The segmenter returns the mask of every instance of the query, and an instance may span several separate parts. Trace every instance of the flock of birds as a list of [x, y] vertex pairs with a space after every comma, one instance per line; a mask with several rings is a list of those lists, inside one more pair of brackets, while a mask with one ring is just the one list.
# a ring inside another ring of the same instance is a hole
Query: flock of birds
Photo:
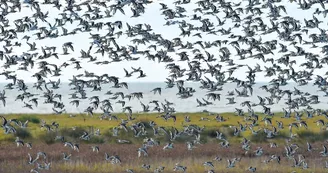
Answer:
[[[318, 70], [324, 70], [328, 62], [328, 36], [326, 28], [327, 20], [321, 21], [317, 18], [326, 18], [328, 12], [326, 8], [327, 0], [307, 0], [291, 1], [289, 5], [305, 11], [315, 11], [301, 22], [290, 16], [281, 0], [250, 0], [246, 1], [204, 0], [195, 1], [187, 0], [177, 0], [172, 5], [146, 0], [128, 0], [110, 1], [90, 0], [82, 2], [71, 0], [62, 1], [56, 0], [23, 0], [9, 0], [0, 2], [0, 41], [5, 44], [0, 52], [0, 59], [3, 63], [1, 74], [9, 81], [0, 95], [3, 105], [0, 109], [6, 109], [6, 90], [18, 90], [16, 100], [24, 102], [24, 107], [36, 110], [39, 103], [53, 105], [53, 111], [57, 114], [65, 113], [65, 104], [61, 101], [62, 95], [55, 92], [61, 85], [60, 77], [63, 70], [69, 66], [79, 71], [83, 70], [82, 64], [86, 61], [101, 66], [127, 61], [137, 61], [143, 58], [152, 61], [165, 64], [169, 72], [165, 88], [158, 87], [149, 92], [161, 95], [162, 91], [168, 88], [176, 88], [180, 99], [192, 98], [194, 93], [200, 89], [208, 91], [204, 98], [196, 98], [199, 107], [205, 107], [223, 101], [222, 96], [227, 96], [228, 104], [236, 104], [235, 99], [252, 96], [257, 73], [273, 80], [260, 87], [271, 95], [268, 97], [258, 96], [259, 102], [244, 101], [240, 106], [236, 105], [236, 115], [245, 117], [247, 123], [232, 127], [236, 136], [249, 129], [255, 135], [261, 130], [256, 124], [261, 121], [265, 122], [264, 132], [269, 139], [274, 138], [285, 125], [281, 122], [271, 122], [275, 115], [269, 106], [285, 100], [284, 118], [295, 118], [295, 122], [288, 125], [290, 136], [283, 155], [271, 155], [264, 163], [275, 161], [279, 164], [283, 156], [294, 162], [293, 166], [305, 169], [310, 167], [306, 158], [298, 152], [302, 148], [291, 142], [296, 136], [293, 129], [308, 127], [308, 119], [318, 116], [324, 117], [316, 122], [324, 130], [327, 126], [328, 112], [323, 109], [314, 109], [310, 106], [321, 102], [318, 95], [302, 91], [295, 87], [293, 91], [280, 88], [293, 81], [300, 86], [312, 85], [328, 95], [327, 74], [317, 74]], [[104, 84], [112, 84], [112, 88], [129, 88], [128, 83], [116, 76], [85, 71], [84, 73], [73, 76], [69, 83], [72, 92], [70, 104], [79, 107], [81, 101], [90, 100], [90, 105], [83, 111], [92, 117], [96, 110], [102, 110], [101, 119], [118, 120], [111, 104], [120, 104], [128, 118], [120, 120], [119, 126], [111, 130], [114, 137], [120, 132], [133, 133], [135, 137], [149, 136], [144, 123], [129, 123], [135, 119], [133, 108], [125, 104], [132, 99], [143, 100], [143, 92], [124, 93], [107, 91], [108, 99], [101, 100], [97, 95], [90, 96], [86, 89], [99, 92]], [[169, 139], [163, 150], [174, 149], [174, 141], [184, 135], [195, 137], [186, 143], [188, 150], [194, 150], [201, 142], [201, 132], [206, 128], [190, 124], [181, 131], [176, 128], [172, 130], [157, 126], [156, 122], [152, 121], [148, 124], [153, 130], [153, 137], [145, 138], [144, 143], [136, 152], [138, 157], [148, 157], [148, 148], [159, 144], [155, 137], [164, 134]], [[126, 22], [115, 19], [116, 12], [127, 16], [131, 14], [131, 18], [137, 18], [143, 15], [148, 5], [153, 3], [159, 3], [161, 15], [165, 17], [165, 27], [179, 28], [181, 32], [177, 38], [168, 39], [153, 30], [151, 24], [137, 24], [133, 26]], [[77, 49], [72, 41], [63, 43], [61, 48], [49, 45], [36, 45], [37, 40], [50, 39], [58, 39], [71, 35], [77, 35], [85, 32], [90, 34], [91, 43], [88, 50], [80, 50], [80, 56], [58, 64], [48, 63], [51, 59], [69, 55]], [[158, 112], [165, 121], [176, 121], [174, 103], [166, 100], [163, 102], [155, 100], [148, 104], [141, 103], [143, 112]], [[51, 162], [46, 162], [47, 154], [39, 151], [35, 157], [28, 153], [28, 164], [38, 166], [30, 171], [37, 172], [51, 169]], [[23, 122], [13, 119], [8, 120], [2, 115], [2, 126], [4, 134], [16, 133], [16, 128], [28, 128], [28, 122]], [[32, 93], [24, 81], [16, 75], [14, 71], [28, 71], [35, 68], [39, 70], [31, 77], [35, 78], [34, 88], [41, 93]], [[124, 69], [125, 77], [147, 78], [147, 73], [139, 67]], [[12, 21], [5, 16], [20, 12], [23, 8], [29, 8], [34, 14]], [[43, 10], [42, 6], [50, 6], [60, 11], [60, 16], [56, 16], [54, 22], [49, 22], [49, 12]], [[63, 146], [79, 152], [79, 144], [67, 141], [60, 135], [55, 138], [63, 142]], [[227, 148], [231, 145], [228, 140], [221, 132], [217, 132], [217, 138], [220, 142], [221, 147]], [[121, 164], [120, 156], [105, 154], [105, 160], [113, 164]], [[59, 124], [55, 122], [48, 124], [43, 121], [41, 127], [49, 131], [59, 128]], [[222, 87], [227, 83], [236, 83], [236, 88], [227, 93], [221, 93]], [[120, 45], [116, 40], [123, 35], [131, 39], [132, 45]], [[94, 133], [85, 132], [78, 140], [89, 140], [94, 135], [101, 135], [99, 129]], [[244, 137], [241, 148], [247, 153], [251, 150], [251, 141]], [[252, 108], [261, 106], [266, 117], [261, 120]], [[209, 173], [214, 173], [215, 163], [210, 161], [203, 163]], [[33, 144], [27, 143], [18, 137], [15, 141], [18, 147], [25, 146], [31, 148]], [[233, 168], [242, 158], [228, 159], [227, 168]], [[234, 72], [241, 68], [249, 69], [242, 76], [234, 77]], [[196, 82], [201, 84], [200, 88], [185, 87], [185, 82]], [[19, 55], [12, 49], [18, 49], [25, 44], [30, 48]], [[323, 144], [318, 156], [328, 156], [327, 146]], [[188, 168], [178, 163], [173, 170], [186, 172]], [[265, 151], [260, 147], [254, 151], [256, 156], [262, 156]], [[72, 153], [63, 153], [63, 160], [67, 161], [71, 160]], [[213, 120], [219, 122], [227, 121], [218, 114]], [[264, 65], [250, 65], [253, 60], [261, 60]], [[306, 152], [316, 152], [308, 142]], [[153, 172], [164, 172], [166, 167], [157, 167]], [[185, 116], [183, 122], [190, 123], [193, 117]], [[192, 3], [196, 3], [196, 9], [184, 8]], [[202, 41], [208, 34], [212, 37], [213, 41]], [[65, 26], [76, 23], [76, 28], [70, 30]], [[100, 30], [107, 30], [105, 35], [94, 34]], [[99, 152], [99, 146], [92, 146], [93, 152]], [[250, 166], [248, 171], [255, 172], [257, 167]], [[150, 170], [151, 166], [144, 163], [143, 168]], [[268, 35], [274, 35], [273, 40], [266, 40]], [[128, 140], [119, 140], [118, 143], [128, 143]], [[183, 41], [188, 38], [192, 38], [197, 41]], [[145, 50], [140, 50], [139, 45], [146, 46]], [[273, 141], [269, 147], [278, 147]], [[58, 81], [48, 80], [53, 77], [57, 77]], [[211, 53], [210, 49], [214, 49], [217, 53]], [[328, 169], [328, 161], [323, 165]], [[212, 119], [202, 118], [203, 122]], [[219, 161], [222, 159], [218, 157], [213, 160]], [[46, 27], [39, 27], [42, 22]], [[126, 172], [133, 173], [132, 168]], [[104, 18], [108, 22], [100, 22]], [[249, 114], [244, 113], [245, 107]], [[319, 47], [321, 51], [314, 51]]]

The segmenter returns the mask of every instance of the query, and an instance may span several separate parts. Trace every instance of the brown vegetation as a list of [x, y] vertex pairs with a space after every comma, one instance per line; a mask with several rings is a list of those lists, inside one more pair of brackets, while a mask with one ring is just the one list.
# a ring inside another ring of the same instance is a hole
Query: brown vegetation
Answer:
[[[35, 157], [37, 152], [42, 151], [46, 152], [48, 157], [47, 161], [52, 163], [52, 168], [48, 171], [42, 171], [40, 172], [61, 173], [69, 173], [76, 172], [81, 173], [126, 172], [126, 169], [132, 169], [136, 172], [152, 172], [157, 166], [165, 166], [165, 172], [173, 172], [173, 166], [177, 163], [188, 167], [187, 172], [197, 173], [202, 172], [206, 172], [207, 168], [202, 165], [205, 161], [213, 161], [216, 172], [245, 172], [249, 166], [257, 167], [257, 172], [276, 173], [283, 172], [281, 173], [290, 172], [294, 170], [298, 172], [314, 172], [318, 173], [328, 171], [324, 167], [325, 158], [319, 156], [318, 151], [322, 149], [320, 144], [314, 144], [314, 148], [319, 150], [312, 153], [309, 152], [299, 153], [304, 155], [309, 163], [310, 168], [306, 170], [291, 167], [293, 161], [283, 157], [283, 146], [276, 148], [269, 148], [267, 144], [257, 144], [252, 146], [252, 150], [261, 145], [264, 149], [264, 155], [260, 157], [256, 157], [252, 151], [245, 155], [238, 144], [235, 144], [229, 148], [221, 148], [218, 143], [213, 143], [198, 145], [193, 151], [188, 151], [185, 144], [175, 144], [174, 149], [165, 151], [161, 148], [164, 146], [156, 146], [148, 150], [150, 156], [137, 158], [137, 150], [140, 145], [134, 144], [98, 144], [100, 149], [99, 153], [92, 152], [91, 148], [92, 144], [82, 144], [80, 147], [80, 152], [74, 151], [59, 143], [49, 145], [43, 144], [37, 144], [31, 149], [24, 147], [17, 147], [13, 144], [0, 145], [0, 172], [11, 173], [28, 172], [37, 165], [28, 165], [28, 153]], [[105, 152], [111, 155], [119, 155], [122, 161], [122, 165], [113, 165], [105, 161]], [[272, 154], [276, 154], [282, 156], [281, 165], [276, 162], [271, 162], [267, 164], [261, 163]], [[241, 162], [237, 163], [235, 168], [226, 169], [227, 163], [227, 159], [231, 159], [235, 157], [242, 157]], [[72, 153], [71, 161], [64, 161], [62, 152]], [[141, 168], [141, 164], [151, 164], [151, 171], [146, 171]], [[217, 156], [221, 157], [222, 161], [218, 162], [213, 160]], [[43, 164], [43, 159], [39, 159], [39, 163]], [[306, 151], [303, 145], [301, 151]]]

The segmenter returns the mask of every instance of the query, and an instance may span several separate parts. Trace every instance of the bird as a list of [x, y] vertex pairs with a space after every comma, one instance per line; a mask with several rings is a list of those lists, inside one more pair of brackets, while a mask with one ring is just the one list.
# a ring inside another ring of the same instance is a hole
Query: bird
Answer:
[[[224, 0], [216, 1], [202, 0], [198, 1], [182, 0], [171, 2], [143, 0], [93, 1], [43, 1], [1, 1], [0, 34], [1, 47], [0, 54], [0, 79], [5, 81], [0, 93], [1, 127], [4, 133], [2, 140], [18, 147], [8, 147], [8, 152], [23, 154], [40, 148], [52, 152], [38, 152], [35, 159], [29, 154], [28, 167], [5, 167], [3, 172], [39, 172], [50, 169], [52, 163], [59, 169], [61, 163], [54, 157], [62, 152], [64, 162], [82, 157], [90, 160], [89, 164], [98, 163], [99, 154], [105, 153], [105, 160], [113, 164], [120, 164], [134, 158], [147, 162], [141, 166], [148, 171], [164, 172], [164, 166], [155, 165], [158, 156], [164, 165], [167, 158], [184, 163], [185, 157], [174, 158], [175, 154], [198, 157], [200, 151], [204, 149], [201, 161], [207, 172], [213, 172], [220, 160], [227, 160], [227, 168], [238, 167], [237, 162], [259, 161], [263, 156], [270, 156], [261, 163], [248, 164], [245, 171], [253, 172], [261, 171], [264, 165], [276, 161], [280, 166], [276, 169], [283, 169], [288, 160], [293, 160], [293, 166], [315, 172], [325, 172], [308, 160], [314, 157], [328, 167], [324, 159], [328, 154], [325, 138], [328, 114], [324, 105], [328, 95], [327, 84], [328, 46], [326, 1], [292, 1], [287, 5], [277, 0], [263, 1], [253, 0], [237, 2]], [[139, 161], [137, 166], [117, 167], [118, 172], [133, 172], [140, 169]], [[204, 161], [215, 156], [211, 142], [217, 142], [221, 154], [212, 161]], [[178, 163], [173, 166], [173, 171], [187, 172], [187, 167]], [[243, 153], [233, 152], [235, 158], [231, 158], [230, 151], [239, 150]], [[196, 164], [188, 166], [188, 171], [197, 168]], [[29, 113], [54, 115], [24, 115]], [[44, 117], [49, 123], [37, 118]], [[111, 157], [105, 152], [113, 152]], [[120, 158], [117, 154], [126, 153]], [[11, 112], [18, 115], [6, 115]], [[157, 145], [164, 149], [157, 150]]]
[[66, 155], [68, 154], [64, 153], [61, 153], [63, 154], [63, 160], [67, 161], [70, 160], [71, 156], [71, 154]]

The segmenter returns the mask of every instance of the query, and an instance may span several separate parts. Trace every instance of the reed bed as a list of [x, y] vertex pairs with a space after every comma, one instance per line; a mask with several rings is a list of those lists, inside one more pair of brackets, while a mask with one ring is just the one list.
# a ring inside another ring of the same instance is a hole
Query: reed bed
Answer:
[[[260, 146], [264, 148], [265, 154], [259, 157], [255, 156], [252, 152], [245, 154], [238, 145], [234, 145], [226, 149], [219, 147], [217, 143], [212, 143], [200, 145], [192, 151], [188, 151], [185, 144], [176, 144], [173, 150], [164, 151], [161, 146], [157, 146], [150, 148], [148, 157], [137, 157], [137, 150], [140, 145], [134, 144], [102, 144], [98, 145], [100, 149], [99, 153], [92, 152], [91, 148], [92, 144], [81, 144], [79, 152], [65, 148], [62, 143], [52, 144], [53, 145], [41, 144], [37, 144], [31, 149], [23, 147], [17, 147], [12, 144], [0, 145], [0, 172], [12, 173], [23, 172], [28, 172], [37, 165], [28, 165], [28, 152], [34, 157], [38, 151], [46, 151], [47, 155], [47, 161], [52, 163], [51, 170], [42, 172], [59, 173], [89, 173], [126, 172], [126, 169], [131, 169], [137, 172], [153, 172], [153, 169], [159, 166], [165, 166], [165, 172], [173, 172], [174, 164], [179, 163], [187, 167], [187, 172], [194, 173], [206, 172], [207, 169], [202, 164], [207, 161], [213, 161], [216, 172], [225, 172], [229, 173], [246, 172], [249, 166], [257, 167], [257, 172], [280, 173], [293, 172], [291, 171], [302, 172], [327, 172], [324, 163], [327, 159], [319, 156], [317, 152], [312, 153], [308, 152], [301, 153], [308, 159], [310, 168], [305, 170], [300, 168], [294, 168], [291, 166], [293, 161], [283, 157], [280, 164], [276, 162], [271, 162], [266, 164], [262, 162], [274, 153], [283, 156], [283, 148], [271, 148], [266, 144], [256, 144], [254, 148]], [[111, 155], [119, 155], [122, 161], [122, 165], [113, 165], [105, 160], [105, 152]], [[242, 157], [241, 161], [237, 163], [235, 168], [226, 168], [227, 164], [227, 159], [231, 159], [235, 157]], [[71, 153], [72, 155], [71, 160], [65, 162], [62, 158], [62, 152]], [[141, 168], [141, 164], [150, 164], [152, 168], [148, 171]], [[216, 161], [212, 160], [217, 156], [221, 157], [222, 161]], [[314, 144], [314, 147], [320, 149], [320, 144]], [[39, 159], [41, 164], [43, 159]], [[307, 151], [303, 149], [299, 151]]]

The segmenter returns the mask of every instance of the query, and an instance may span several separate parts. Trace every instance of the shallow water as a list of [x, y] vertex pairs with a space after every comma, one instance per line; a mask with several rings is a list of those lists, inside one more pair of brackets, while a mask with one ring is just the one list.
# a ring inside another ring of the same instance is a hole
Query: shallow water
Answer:
[[[165, 88], [166, 84], [164, 83], [128, 83], [130, 89], [121, 89], [111, 88], [111, 84], [102, 85], [102, 91], [91, 91], [91, 89], [86, 88], [87, 97], [99, 96], [100, 100], [107, 99], [114, 96], [105, 94], [109, 89], [114, 93], [120, 91], [126, 94], [134, 92], [143, 92], [143, 99], [132, 99], [129, 101], [125, 98], [126, 106], [131, 106], [134, 112], [141, 111], [142, 109], [140, 102], [146, 104], [153, 100], [158, 100], [163, 103], [165, 99], [171, 102], [175, 103], [175, 110], [178, 112], [199, 112], [205, 110], [212, 112], [230, 112], [235, 111], [235, 108], [242, 108], [240, 104], [242, 102], [248, 100], [254, 103], [259, 103], [257, 96], [265, 97], [270, 95], [259, 87], [268, 83], [258, 83], [253, 86], [254, 94], [250, 97], [235, 97], [236, 104], [232, 105], [227, 105], [228, 101], [226, 96], [227, 92], [232, 90], [237, 87], [235, 83], [228, 83], [223, 86], [223, 90], [215, 93], [221, 93], [221, 101], [212, 101], [214, 104], [204, 107], [197, 107], [196, 97], [200, 100], [204, 97], [206, 100], [206, 90], [199, 89], [200, 84], [194, 83], [186, 83], [185, 86], [191, 87], [196, 90], [192, 98], [181, 99], [175, 94], [179, 91], [176, 87], [168, 89], [163, 89], [161, 95], [154, 95], [151, 90], [157, 87]], [[32, 84], [27, 84], [29, 88], [29, 92], [36, 94], [40, 94], [39, 98], [39, 103], [38, 107], [33, 107], [33, 110], [24, 107], [24, 101], [28, 103], [28, 99], [24, 100], [23, 102], [19, 101], [14, 101], [19, 93], [16, 89], [12, 90], [6, 90], [7, 102], [5, 107], [0, 103], [0, 109], [1, 113], [53, 113], [52, 104], [43, 104], [45, 98], [40, 97], [43, 93], [42, 91], [38, 91], [32, 87]], [[54, 93], [62, 94], [62, 101], [65, 105], [65, 109], [67, 113], [81, 113], [88, 107], [90, 102], [89, 99], [81, 100], [79, 107], [76, 107], [69, 103], [71, 101], [69, 93], [70, 94], [74, 93], [74, 90], [70, 90], [71, 86], [68, 86], [68, 83], [62, 83], [59, 89], [54, 90]], [[302, 86], [297, 86], [297, 84], [292, 83], [279, 88], [284, 89], [288, 89], [293, 91], [295, 86], [303, 92], [308, 92], [311, 94], [319, 95], [319, 104], [312, 105], [313, 108], [325, 109], [328, 101], [328, 97], [323, 97], [324, 93], [316, 90], [318, 90], [317, 86], [310, 85]], [[272, 111], [276, 112], [281, 110], [287, 107], [284, 103], [286, 98], [282, 98], [277, 104], [270, 106]], [[115, 113], [123, 111], [121, 105], [116, 103], [120, 98], [111, 102]], [[256, 111], [263, 111], [262, 106], [256, 106], [252, 108]], [[4, 88], [5, 84], [0, 84], [0, 88]], [[151, 111], [155, 105], [151, 104], [150, 109]], [[102, 112], [98, 108], [95, 112]], [[247, 110], [245, 106], [243, 110]], [[295, 98], [299, 96], [292, 96]]]

